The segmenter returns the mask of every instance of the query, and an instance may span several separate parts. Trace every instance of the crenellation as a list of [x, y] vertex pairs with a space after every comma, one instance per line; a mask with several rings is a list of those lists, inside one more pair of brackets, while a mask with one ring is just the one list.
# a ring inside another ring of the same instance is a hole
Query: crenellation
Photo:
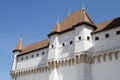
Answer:
[[53, 30], [49, 35], [48, 33], [48, 39], [25, 47], [22, 47], [22, 41], [20, 40], [17, 46], [13, 51], [14, 53], [14, 57], [13, 66], [10, 74], [13, 80], [39, 80], [37, 79], [44, 80], [74, 80], [72, 79], [79, 80], [113, 80], [112, 77], [116, 78], [117, 76], [118, 78], [114, 80], [116, 80], [120, 77], [116, 75], [114, 75], [115, 73], [120, 74], [119, 68], [120, 64], [120, 58], [119, 60], [120, 54], [120, 28], [119, 24], [120, 22], [120, 18], [116, 18], [112, 20], [103, 23], [97, 24], [93, 22], [85, 11], [86, 10], [80, 10], [70, 15], [60, 24], [56, 24], [55, 28]]
[[58, 60], [55, 61], [47, 62], [47, 66], [46, 66], [35, 68], [28, 69], [15, 71], [11, 71], [11, 75], [14, 79], [14, 77], [19, 77], [32, 74], [37, 74], [42, 73], [40, 74], [47, 72], [49, 72], [51, 68], [52, 69], [57, 68], [58, 69], [62, 67], [65, 67], [75, 65], [84, 63], [89, 64], [94, 64], [99, 63], [99, 64], [103, 62], [101, 61], [105, 62], [109, 62], [107, 61], [106, 60], [107, 57], [109, 61], [112, 61], [114, 56], [117, 61], [118, 59], [118, 54], [120, 51], [114, 51], [116, 52], [111, 52], [106, 54], [106, 53], [98, 55], [91, 56], [86, 54], [76, 55], [75, 58], [71, 58], [63, 60], [57, 61]]

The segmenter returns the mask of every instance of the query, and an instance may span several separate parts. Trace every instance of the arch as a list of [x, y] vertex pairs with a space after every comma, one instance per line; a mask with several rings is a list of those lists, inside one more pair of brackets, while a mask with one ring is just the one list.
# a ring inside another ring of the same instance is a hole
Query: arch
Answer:
[[87, 54], [83, 54], [83, 63], [87, 63]]
[[82, 53], [80, 56], [80, 63], [83, 63], [84, 62], [83, 55]]
[[96, 56], [93, 56], [92, 59], [92, 60], [93, 65], [96, 61]]
[[54, 68], [54, 61], [52, 61], [51, 64], [51, 68]]
[[110, 62], [111, 61], [112, 61], [112, 52], [108, 54]]
[[34, 73], [34, 69], [32, 67], [31, 71], [32, 75]]
[[61, 62], [62, 67], [63, 67], [65, 62], [64, 61], [63, 59]]
[[101, 55], [98, 55], [97, 58], [99, 64], [101, 61]]
[[59, 69], [60, 65], [61, 61], [60, 62], [59, 60], [57, 65]]
[[41, 74], [42, 70], [41, 67], [39, 67], [39, 71]]
[[77, 55], [75, 56], [76, 62], [77, 65], [79, 62], [79, 56]]
[[108, 54], [103, 54], [102, 56], [103, 58], [104, 63], [106, 60], [106, 55]]
[[118, 55], [119, 51], [117, 51], [113, 54], [115, 54], [115, 59], [118, 60]]
[[70, 58], [68, 61], [69, 67], [71, 65], [72, 61]]
[[67, 58], [66, 60], [65, 58], [65, 66], [67, 66], [68, 62]]
[[72, 59], [72, 64], [73, 66], [75, 61], [73, 57]]
[[47, 66], [44, 66], [44, 72], [47, 72]]
[[56, 59], [54, 67], [57, 68], [58, 68], [58, 61]]
[[48, 62], [47, 63], [48, 68], [51, 68], [51, 64], [52, 63]]
[[88, 56], [87, 59], [87, 63], [91, 64], [92, 63], [92, 59], [91, 56]]

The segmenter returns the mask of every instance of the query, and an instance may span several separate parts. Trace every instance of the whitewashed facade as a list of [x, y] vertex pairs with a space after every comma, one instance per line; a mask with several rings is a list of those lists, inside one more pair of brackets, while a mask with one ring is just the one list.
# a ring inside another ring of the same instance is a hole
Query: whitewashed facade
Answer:
[[[61, 34], [57, 33], [50, 35], [49, 36], [49, 43], [47, 47], [42, 48], [26, 52], [22, 52], [23, 49], [24, 51], [24, 47], [20, 48], [19, 48], [22, 43], [18, 44], [18, 48], [14, 50], [14, 55], [13, 66], [11, 72], [11, 76], [13, 80], [120, 80], [120, 53], [120, 25], [115, 27], [111, 27], [108, 29], [104, 30], [100, 30], [96, 32], [95, 31], [94, 27], [90, 27], [92, 26], [87, 24], [90, 24], [88, 19], [90, 18], [82, 17], [86, 19], [87, 25], [83, 20], [83, 23], [74, 27], [73, 29], [60, 33]], [[85, 15], [83, 10], [84, 17]], [[75, 14], [77, 13], [73, 13], [73, 15]], [[30, 47], [33, 46], [32, 44]], [[74, 16], [73, 19], [74, 21]]]

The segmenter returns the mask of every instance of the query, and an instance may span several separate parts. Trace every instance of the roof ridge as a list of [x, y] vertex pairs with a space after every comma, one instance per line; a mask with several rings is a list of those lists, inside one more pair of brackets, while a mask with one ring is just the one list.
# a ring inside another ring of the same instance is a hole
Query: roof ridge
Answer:
[[102, 22], [95, 24], [96, 25], [100, 24], [111, 21], [115, 19], [119, 19], [120, 17], [115, 17], [117, 18], [113, 18]]
[[120, 25], [120, 17], [116, 17], [118, 18], [114, 18], [110, 20], [109, 20], [96, 24], [95, 24], [97, 28], [96, 30], [91, 33], [95, 33], [106, 30], [116, 27], [119, 25]]
[[77, 11], [76, 11], [72, 13], [63, 20], [60, 24], [60, 31], [57, 30], [57, 25], [54, 27], [52, 31], [48, 36], [52, 34], [60, 33], [71, 29], [74, 27], [71, 27], [79, 23], [86, 23], [94, 25], [94, 23], [88, 15], [86, 11], [82, 9]]
[[28, 47], [35, 44], [46, 41], [50, 40], [49, 39], [45, 39], [34, 43], [32, 43], [23, 47], [23, 49], [26, 47]]

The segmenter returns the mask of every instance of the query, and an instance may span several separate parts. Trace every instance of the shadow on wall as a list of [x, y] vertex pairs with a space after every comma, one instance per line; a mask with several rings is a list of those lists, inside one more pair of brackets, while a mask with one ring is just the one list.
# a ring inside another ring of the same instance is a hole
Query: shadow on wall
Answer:
[[38, 65], [36, 66], [42, 66], [40, 65], [44, 66], [44, 64], [46, 64], [48, 57], [48, 49], [47, 52], [44, 53], [44, 55], [42, 55]]

